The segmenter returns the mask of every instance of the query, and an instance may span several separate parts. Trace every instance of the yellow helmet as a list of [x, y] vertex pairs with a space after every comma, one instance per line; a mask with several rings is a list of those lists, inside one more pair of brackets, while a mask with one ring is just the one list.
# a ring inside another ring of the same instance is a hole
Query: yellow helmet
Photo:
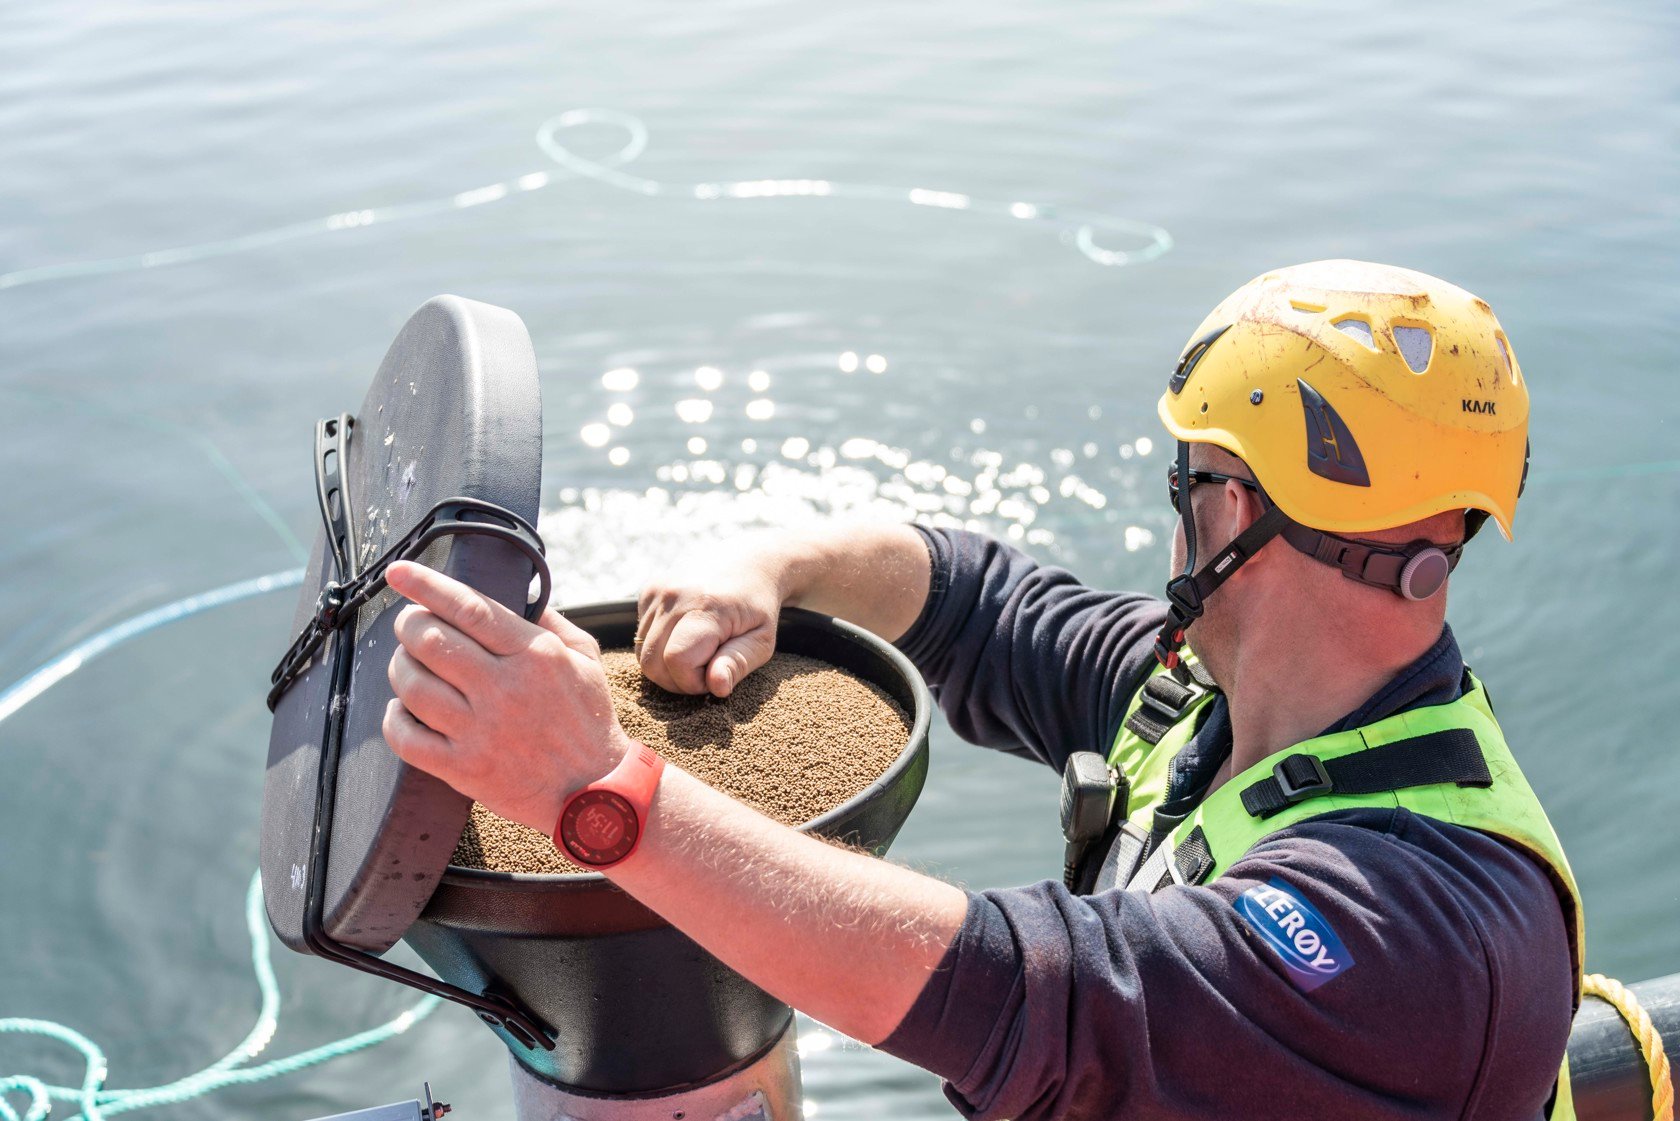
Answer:
[[1355, 533], [1404, 525], [1447, 510], [1485, 511], [1508, 537], [1526, 470], [1529, 404], [1526, 385], [1507, 337], [1486, 302], [1452, 284], [1412, 270], [1351, 260], [1329, 260], [1279, 269], [1252, 280], [1219, 304], [1195, 331], [1157, 408], [1162, 421], [1179, 441], [1215, 443], [1243, 459], [1284, 514], [1301, 525], [1333, 533]]

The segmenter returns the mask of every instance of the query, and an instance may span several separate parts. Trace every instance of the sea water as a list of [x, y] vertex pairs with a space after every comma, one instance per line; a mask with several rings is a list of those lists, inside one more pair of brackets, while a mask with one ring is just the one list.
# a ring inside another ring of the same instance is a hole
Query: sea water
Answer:
[[[1267, 267], [1336, 255], [1392, 261], [1450, 278], [1491, 301], [1533, 388], [1534, 467], [1512, 545], [1486, 533], [1455, 576], [1451, 618], [1569, 852], [1589, 906], [1589, 964], [1631, 981], [1680, 969], [1680, 771], [1672, 715], [1680, 637], [1671, 560], [1679, 553], [1680, 161], [1680, 17], [1673, 5], [1216, 3], [636, 4], [116, 4], [0, 5], [0, 688], [114, 624], [207, 588], [293, 567], [316, 530], [308, 435], [316, 417], [356, 407], [388, 341], [420, 301], [448, 291], [513, 308], [533, 333], [545, 394], [544, 527], [565, 601], [615, 595], [721, 536], [859, 513], [977, 525], [1105, 587], [1158, 589], [1173, 519], [1161, 496], [1168, 449], [1153, 408], [1181, 345], [1214, 301]], [[188, 617], [79, 664], [0, 724], [0, 1014], [61, 1019], [102, 1041], [115, 1087], [161, 1082], [202, 1067], [244, 1034], [255, 1008], [240, 909], [257, 842], [267, 671], [286, 643], [294, 592], [282, 591]], [[939, 727], [929, 785], [893, 855], [979, 889], [1057, 875], [1056, 777], [962, 744]], [[446, 1007], [382, 1048], [303, 1075], [172, 1108], [170, 1117], [301, 1118], [413, 1095], [425, 1077], [466, 1116], [503, 1116], [510, 1098], [498, 1043], [465, 1013]], [[805, 1078], [815, 1117], [948, 1117], [932, 1077], [806, 1024]], [[388, 1020], [412, 995], [318, 961], [283, 955], [280, 1055]], [[80, 1068], [48, 1044], [0, 1047], [0, 1070], [71, 1080]]]

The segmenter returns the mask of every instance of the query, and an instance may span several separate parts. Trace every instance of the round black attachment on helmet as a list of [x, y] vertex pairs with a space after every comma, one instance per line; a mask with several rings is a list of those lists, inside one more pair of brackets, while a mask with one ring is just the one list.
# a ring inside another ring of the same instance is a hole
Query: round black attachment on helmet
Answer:
[[1410, 556], [1402, 566], [1399, 576], [1397, 590], [1402, 597], [1414, 601], [1426, 600], [1439, 592], [1446, 582], [1452, 566], [1445, 553], [1439, 547], [1428, 546]]
[[1344, 576], [1362, 583], [1387, 590], [1414, 602], [1427, 599], [1440, 590], [1462, 556], [1463, 542], [1443, 547], [1427, 540], [1418, 540], [1398, 549], [1385, 543], [1353, 539], [1310, 528], [1291, 521], [1282, 530], [1282, 537], [1300, 553], [1342, 571]]

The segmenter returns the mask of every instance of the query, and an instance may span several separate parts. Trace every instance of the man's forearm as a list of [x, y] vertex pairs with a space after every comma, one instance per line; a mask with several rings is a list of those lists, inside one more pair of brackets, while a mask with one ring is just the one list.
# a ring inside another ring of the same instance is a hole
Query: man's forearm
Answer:
[[911, 1007], [963, 922], [969, 900], [959, 888], [864, 854], [843, 850], [778, 824], [670, 766], [660, 784], [640, 848], [610, 878], [730, 966], [773, 995], [854, 1038], [874, 1045], [889, 1036]]
[[784, 602], [842, 618], [893, 642], [900, 638], [916, 620], [929, 594], [931, 572], [927, 547], [920, 533], [908, 524], [860, 525], [791, 535], [779, 541]]

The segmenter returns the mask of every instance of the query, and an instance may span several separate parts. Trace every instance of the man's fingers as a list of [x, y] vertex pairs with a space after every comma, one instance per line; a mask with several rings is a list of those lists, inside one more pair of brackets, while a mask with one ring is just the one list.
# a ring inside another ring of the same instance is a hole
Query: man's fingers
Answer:
[[384, 736], [395, 753], [406, 762], [448, 781], [452, 765], [452, 751], [448, 740], [437, 732], [420, 723], [405, 707], [400, 700], [394, 699], [389, 702], [382, 723]]
[[391, 565], [387, 571], [387, 582], [398, 593], [427, 608], [493, 654], [508, 655], [526, 648], [534, 632], [533, 626], [515, 613], [467, 585], [414, 562], [402, 561]]
[[565, 618], [551, 606], [545, 610], [539, 620], [540, 625], [561, 639], [564, 644], [574, 651], [597, 662], [601, 660], [599, 643], [593, 636]]
[[411, 603], [400, 611], [394, 623], [394, 632], [401, 645], [424, 667], [464, 693], [477, 683], [494, 674], [494, 658], [478, 643], [425, 607]]
[[473, 718], [469, 701], [454, 687], [423, 666], [403, 647], [394, 652], [388, 667], [388, 677], [398, 699], [411, 714], [430, 728], [445, 735], [453, 735], [463, 730]]
[[641, 646], [636, 652], [643, 674], [661, 687], [671, 691], [680, 691], [663, 663], [663, 651], [672, 630], [682, 617], [684, 613], [656, 607], [651, 615], [643, 615], [638, 621], [638, 636], [641, 640]]
[[663, 667], [680, 692], [694, 694], [706, 692], [705, 668], [725, 638], [726, 633], [721, 622], [709, 612], [693, 610], [684, 614], [672, 628], [659, 655]]
[[774, 652], [774, 634], [771, 627], [765, 625], [731, 639], [718, 648], [706, 669], [706, 685], [710, 692], [719, 697], [727, 697], [744, 677], [767, 662]]

